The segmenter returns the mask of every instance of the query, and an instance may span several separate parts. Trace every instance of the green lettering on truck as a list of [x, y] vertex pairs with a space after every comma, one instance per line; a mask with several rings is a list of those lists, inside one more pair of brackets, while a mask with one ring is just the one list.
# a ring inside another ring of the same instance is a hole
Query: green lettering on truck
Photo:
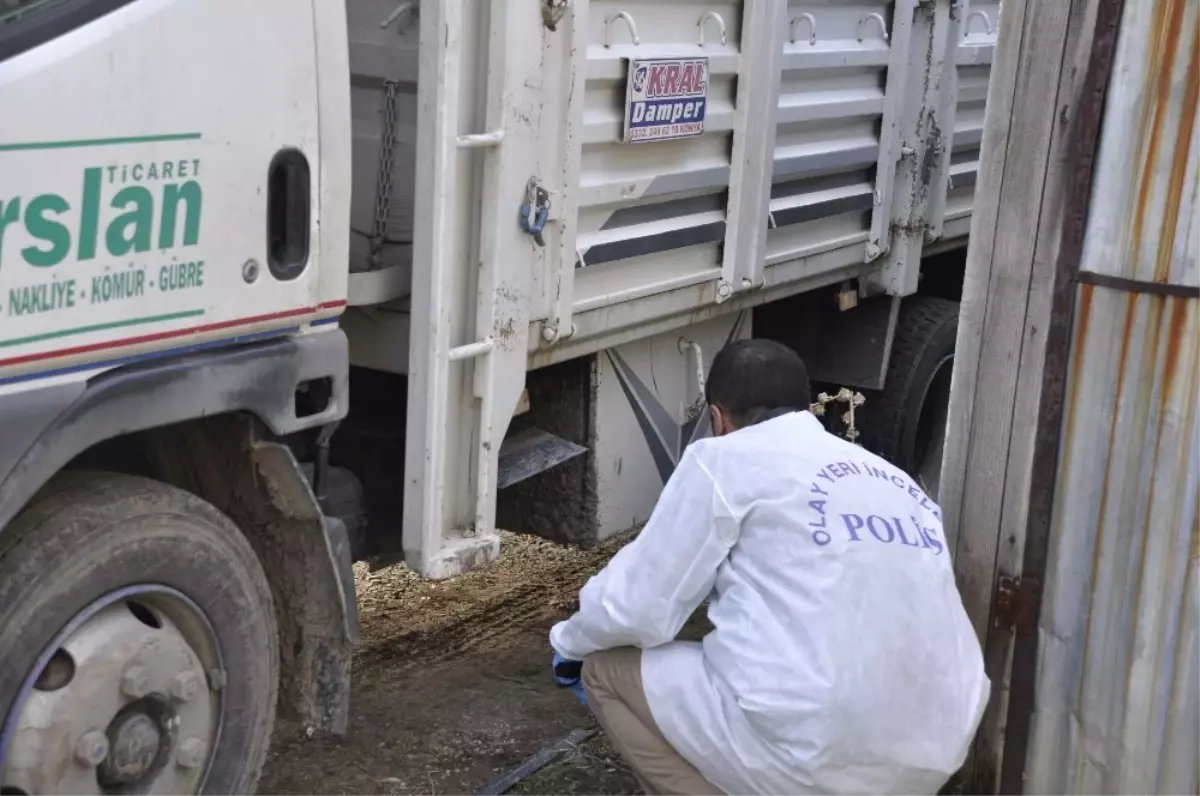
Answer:
[[[18, 250], [25, 263], [38, 268], [55, 267], [73, 254], [80, 263], [97, 258], [102, 235], [104, 251], [113, 258], [149, 251], [156, 246], [161, 250], [195, 246], [199, 244], [204, 192], [198, 179], [200, 160], [170, 162], [87, 168], [82, 171], [78, 206], [74, 206], [62, 195], [51, 192], [0, 199], [0, 268], [4, 267], [15, 252], [11, 230], [20, 227], [32, 241]], [[172, 173], [182, 182], [169, 182]], [[107, 196], [106, 186], [116, 191]], [[141, 184], [132, 184], [140, 176]]]
[[21, 249], [26, 262], [33, 266], [44, 267], [52, 266], [62, 261], [71, 248], [71, 235], [66, 225], [58, 220], [48, 217], [48, 213], [58, 217], [70, 210], [70, 205], [63, 197], [53, 194], [43, 194], [28, 202], [24, 216], [24, 225], [30, 236], [49, 245], [48, 248], [32, 245]]

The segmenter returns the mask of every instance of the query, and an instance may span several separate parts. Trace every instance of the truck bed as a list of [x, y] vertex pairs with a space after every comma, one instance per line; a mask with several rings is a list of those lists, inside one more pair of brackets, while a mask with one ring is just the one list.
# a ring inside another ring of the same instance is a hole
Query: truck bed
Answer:
[[[513, 252], [535, 268], [529, 305], [530, 365], [536, 367], [653, 332], [690, 312], [716, 313], [885, 268], [897, 183], [890, 173], [902, 158], [903, 123], [925, 97], [906, 68], [913, 25], [897, 23], [914, 3], [793, 1], [787, 4], [788, 31], [743, 29], [744, 19], [755, 19], [741, 2], [590, 2], [573, 2], [559, 30], [544, 33], [540, 49], [538, 176], [551, 195], [546, 248]], [[422, 59], [418, 2], [358, 0], [348, 4], [353, 121], [353, 184], [350, 304], [368, 306], [398, 325], [406, 324], [412, 285], [414, 208], [433, 192], [417, 183], [417, 97]], [[952, 68], [937, 89], [949, 157], [925, 220], [940, 233], [942, 247], [966, 245], [999, 3], [956, 2]], [[629, 59], [706, 58], [710, 74], [703, 134], [675, 140], [628, 144], [622, 141]], [[459, 90], [462, 133], [481, 126], [487, 78], [487, 6], [481, 3], [464, 14], [464, 49]], [[756, 190], [770, 194], [765, 247], [743, 248], [729, 287], [733, 304], [720, 295], [723, 265], [729, 277], [730, 236], [732, 208]], [[352, 345], [357, 363], [404, 373], [409, 363], [393, 346]], [[475, 235], [483, 187], [477, 172], [466, 180], [471, 195], [457, 199], [459, 234]], [[752, 174], [734, 163], [770, 143], [769, 174], [751, 186]], [[575, 334], [548, 347], [537, 331], [570, 323]], [[482, 211], [515, 219], [517, 201]], [[778, 53], [761, 53], [764, 38], [775, 41]], [[744, 151], [735, 139], [740, 135], [752, 142]]]

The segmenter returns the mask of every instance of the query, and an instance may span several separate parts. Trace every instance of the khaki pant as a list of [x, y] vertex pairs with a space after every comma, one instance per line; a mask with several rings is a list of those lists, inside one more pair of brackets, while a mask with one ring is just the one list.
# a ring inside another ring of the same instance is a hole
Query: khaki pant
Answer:
[[582, 681], [590, 707], [611, 742], [632, 769], [647, 794], [652, 796], [674, 794], [681, 796], [720, 796], [722, 792], [702, 777], [700, 773], [674, 750], [657, 727], [644, 693], [641, 672], [641, 651], [633, 648], [621, 648], [596, 653], [586, 659], [583, 666]]

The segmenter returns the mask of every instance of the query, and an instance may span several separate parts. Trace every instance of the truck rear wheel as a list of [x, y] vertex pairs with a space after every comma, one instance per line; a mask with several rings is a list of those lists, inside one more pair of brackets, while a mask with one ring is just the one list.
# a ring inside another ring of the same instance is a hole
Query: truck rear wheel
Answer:
[[0, 537], [0, 607], [0, 793], [252, 793], [267, 751], [274, 717], [279, 665], [275, 619], [270, 589], [255, 554], [241, 532], [215, 508], [191, 494], [152, 480], [112, 474], [68, 473], [51, 482]]
[[864, 446], [908, 472], [933, 500], [937, 498], [949, 403], [950, 385], [956, 340], [959, 304], [949, 300], [919, 295], [906, 298], [902, 303], [895, 333], [884, 389], [867, 397], [862, 441]]

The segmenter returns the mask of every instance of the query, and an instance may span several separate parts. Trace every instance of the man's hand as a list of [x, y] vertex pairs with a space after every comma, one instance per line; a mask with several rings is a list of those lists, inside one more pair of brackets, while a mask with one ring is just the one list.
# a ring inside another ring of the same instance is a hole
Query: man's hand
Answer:
[[565, 659], [556, 652], [553, 657], [553, 669], [556, 681], [559, 686], [570, 690], [583, 705], [587, 707], [587, 698], [581, 683], [582, 662]]

